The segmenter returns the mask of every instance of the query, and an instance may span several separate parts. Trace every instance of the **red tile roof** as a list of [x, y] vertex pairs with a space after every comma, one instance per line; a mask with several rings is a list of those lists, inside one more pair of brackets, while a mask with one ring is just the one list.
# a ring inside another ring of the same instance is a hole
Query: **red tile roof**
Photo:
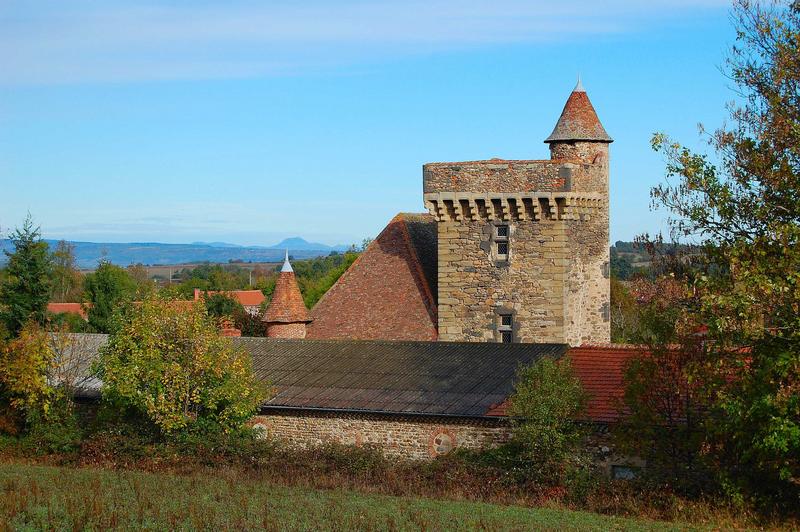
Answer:
[[310, 321], [307, 309], [306, 308], [293, 271], [280, 271], [270, 304], [262, 321], [269, 323], [293, 323], [306, 322]]
[[91, 304], [87, 303], [84, 304], [80, 303], [48, 303], [47, 307], [47, 311], [54, 314], [65, 313], [78, 315], [84, 319], [87, 319], [87, 310]]
[[236, 300], [244, 306], [260, 306], [265, 301], [265, 297], [260, 290], [243, 290], [221, 291], [203, 291], [195, 288], [194, 299], [198, 300], [202, 298], [203, 293], [208, 295], [223, 294], [228, 296]]
[[545, 141], [547, 143], [561, 141], [573, 141], [584, 140], [604, 142], [613, 142], [603, 127], [585, 91], [579, 86], [570, 94], [558, 121], [552, 133]]
[[311, 313], [313, 320], [308, 328], [307, 338], [322, 339], [407, 340], [437, 340], [436, 289], [436, 221], [428, 214], [401, 214], [394, 217], [387, 226], [314, 307]]
[[589, 395], [589, 402], [587, 408], [587, 416], [590, 420], [600, 422], [611, 422], [618, 421], [622, 414], [620, 409], [625, 387], [624, 382], [624, 373], [627, 362], [633, 358], [643, 354], [642, 348], [635, 346], [608, 344], [606, 345], [588, 345], [571, 348], [568, 353], [575, 374], [581, 381], [585, 390]]
[[[643, 354], [642, 349], [636, 346], [617, 344], [605, 344], [603, 345], [588, 345], [570, 348], [567, 355], [571, 362], [575, 374], [580, 380], [589, 397], [586, 413], [587, 420], [602, 423], [613, 423], [621, 418], [620, 406], [624, 393], [624, 372], [626, 363], [634, 357]], [[498, 404], [492, 405], [485, 415], [490, 416], [506, 416], [508, 403], [506, 399]]]

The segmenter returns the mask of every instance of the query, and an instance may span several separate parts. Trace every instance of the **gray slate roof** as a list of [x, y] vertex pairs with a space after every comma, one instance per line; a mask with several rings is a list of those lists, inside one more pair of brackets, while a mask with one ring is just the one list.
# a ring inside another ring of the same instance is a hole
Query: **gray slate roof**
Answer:
[[[560, 357], [568, 350], [564, 344], [508, 344], [486, 343], [311, 340], [292, 340], [261, 338], [233, 338], [234, 343], [243, 347], [251, 354], [255, 373], [258, 377], [274, 386], [276, 394], [264, 405], [264, 409], [313, 409], [395, 414], [439, 415], [479, 417], [506, 399], [513, 389], [514, 378], [518, 367], [532, 363], [543, 356]], [[95, 356], [102, 341], [85, 343]]]
[[[421, 213], [401, 213], [408, 229], [411, 242], [416, 254], [434, 300], [438, 297], [438, 237], [436, 221], [432, 215]], [[433, 302], [438, 305], [438, 300]]]

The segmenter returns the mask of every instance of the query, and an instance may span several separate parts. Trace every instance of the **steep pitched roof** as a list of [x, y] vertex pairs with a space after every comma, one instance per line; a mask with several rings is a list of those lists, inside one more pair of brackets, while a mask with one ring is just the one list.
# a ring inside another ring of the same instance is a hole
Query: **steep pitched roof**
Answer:
[[579, 79], [578, 84], [570, 95], [565, 105], [558, 121], [552, 133], [544, 142], [549, 143], [559, 141], [593, 141], [610, 143], [614, 142], [603, 127]]
[[[259, 379], [270, 383], [275, 389], [275, 395], [262, 406], [266, 409], [306, 409], [373, 412], [379, 413], [483, 417], [512, 392], [517, 369], [521, 365], [531, 364], [543, 356], [562, 357], [568, 346], [561, 344], [510, 344], [488, 343], [295, 340], [269, 338], [231, 338], [234, 345], [243, 347], [252, 357], [254, 370]], [[81, 343], [85, 360], [93, 360], [106, 340], [106, 335], [70, 335], [75, 338], [90, 337], [88, 342]], [[97, 396], [100, 383], [95, 381], [94, 391], [85, 390], [87, 396]]]
[[308, 312], [306, 308], [293, 270], [284, 268], [279, 274], [273, 294], [269, 305], [262, 321], [269, 323], [298, 323], [310, 321]]
[[312, 321], [307, 330], [307, 338], [334, 339], [433, 340], [437, 338], [436, 296], [437, 254], [436, 222], [431, 215], [401, 213], [394, 217], [387, 226], [323, 297], [311, 311]]

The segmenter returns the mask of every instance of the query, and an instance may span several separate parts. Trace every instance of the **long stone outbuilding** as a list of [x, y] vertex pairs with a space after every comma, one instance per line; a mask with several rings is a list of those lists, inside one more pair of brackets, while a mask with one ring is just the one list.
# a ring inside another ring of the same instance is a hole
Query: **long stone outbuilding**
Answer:
[[[457, 449], [478, 449], [496, 446], [508, 440], [511, 428], [506, 413], [507, 399], [513, 390], [517, 369], [545, 357], [556, 359], [570, 358], [577, 375], [585, 381], [591, 398], [585, 421], [593, 424], [602, 433], [607, 425], [618, 419], [617, 400], [621, 398], [623, 365], [636, 350], [602, 347], [571, 349], [565, 344], [513, 344], [452, 342], [365, 341], [311, 340], [232, 337], [232, 343], [250, 354], [256, 376], [271, 387], [273, 394], [260, 408], [252, 423], [271, 437], [299, 447], [332, 442], [357, 445], [371, 444], [383, 449], [387, 455], [413, 459], [429, 459]], [[101, 398], [102, 382], [92, 375], [91, 368], [109, 337], [99, 334], [72, 334], [57, 344], [67, 351], [63, 359], [77, 361], [78, 367], [65, 369], [80, 377], [75, 383], [78, 400], [94, 402]]]

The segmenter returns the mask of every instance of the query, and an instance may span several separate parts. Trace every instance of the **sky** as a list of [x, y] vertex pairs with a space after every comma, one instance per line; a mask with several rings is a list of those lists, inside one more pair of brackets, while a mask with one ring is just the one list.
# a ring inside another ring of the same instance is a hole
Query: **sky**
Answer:
[[6, 234], [30, 213], [48, 238], [110, 242], [167, 242], [222, 241], [245, 245], [268, 245], [296, 234], [326, 244], [347, 244], [375, 236], [397, 212], [422, 212], [422, 164], [429, 162], [489, 159], [548, 159], [545, 143], [579, 74], [606, 130], [616, 140], [611, 146], [611, 240], [629, 240], [642, 233], [664, 231], [667, 212], [651, 210], [649, 189], [664, 180], [664, 160], [649, 147], [653, 132], [664, 132], [695, 149], [708, 149], [696, 126], [719, 127], [726, 117], [725, 106], [735, 96], [721, 68], [734, 37], [727, 0], [574, 0], [566, 3], [536, 0], [352, 0], [260, 1], [0, 0], [0, 233]]

